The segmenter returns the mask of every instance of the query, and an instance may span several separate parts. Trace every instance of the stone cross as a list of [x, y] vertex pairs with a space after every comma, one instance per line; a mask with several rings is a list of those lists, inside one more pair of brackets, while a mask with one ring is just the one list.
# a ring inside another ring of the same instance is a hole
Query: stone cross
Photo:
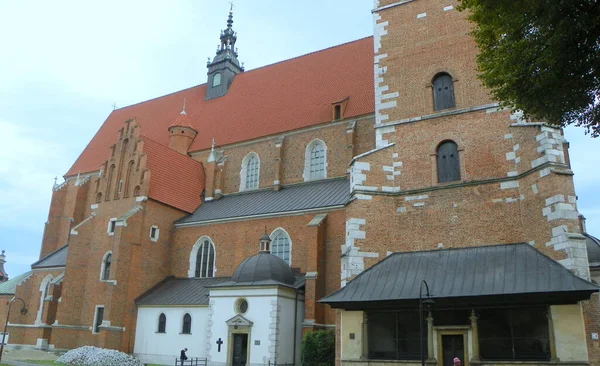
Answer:
[[225, 342], [223, 342], [220, 337], [216, 342], [216, 343], [218, 346], [218, 352], [222, 351], [221, 350], [221, 345]]

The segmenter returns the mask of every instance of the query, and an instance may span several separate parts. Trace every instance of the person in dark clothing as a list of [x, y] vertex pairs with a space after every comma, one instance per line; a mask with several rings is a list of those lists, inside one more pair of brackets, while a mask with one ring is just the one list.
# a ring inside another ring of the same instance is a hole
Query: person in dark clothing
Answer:
[[184, 365], [185, 360], [189, 359], [188, 358], [186, 355], [186, 353], [188, 349], [187, 348], [183, 348], [185, 349], [182, 349], [180, 355], [181, 365]]

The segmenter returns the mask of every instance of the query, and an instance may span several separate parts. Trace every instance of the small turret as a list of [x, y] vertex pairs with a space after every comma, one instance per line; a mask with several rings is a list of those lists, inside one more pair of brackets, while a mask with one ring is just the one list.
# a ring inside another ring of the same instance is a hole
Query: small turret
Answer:
[[193, 127], [190, 119], [185, 110], [185, 99], [184, 101], [182, 110], [175, 120], [169, 128], [169, 147], [182, 154], [187, 154], [189, 148], [197, 134], [197, 132]]
[[259, 253], [270, 253], [270, 246], [271, 240], [269, 235], [265, 232], [260, 239], [260, 248]]
[[235, 45], [237, 38], [237, 33], [232, 29], [233, 19], [232, 9], [230, 10], [227, 22], [227, 28], [221, 32], [220, 39], [220, 46], [218, 46], [215, 58], [207, 63], [208, 73], [207, 83], [206, 87], [205, 100], [221, 97], [227, 93], [235, 75], [244, 71], [243, 67], [237, 59], [238, 55]]

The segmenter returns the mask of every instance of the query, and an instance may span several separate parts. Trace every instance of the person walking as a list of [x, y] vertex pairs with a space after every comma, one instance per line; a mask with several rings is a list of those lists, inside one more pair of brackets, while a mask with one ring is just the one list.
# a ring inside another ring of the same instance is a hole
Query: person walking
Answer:
[[188, 359], [186, 353], [188, 350], [189, 349], [186, 348], [182, 349], [180, 355], [181, 365], [183, 366], [185, 361]]

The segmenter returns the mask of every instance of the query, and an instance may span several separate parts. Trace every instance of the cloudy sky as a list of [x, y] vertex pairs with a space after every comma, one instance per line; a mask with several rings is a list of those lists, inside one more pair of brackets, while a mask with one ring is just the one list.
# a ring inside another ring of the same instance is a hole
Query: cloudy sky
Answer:
[[[6, 271], [13, 277], [28, 270], [30, 264], [38, 259], [42, 235], [55, 176], [62, 177], [111, 111], [113, 103], [121, 107], [203, 83], [206, 79], [206, 59], [214, 56], [220, 30], [225, 28], [229, 2], [222, 0], [180, 0], [176, 1], [140, 0], [108, 0], [97, 2], [67, 0], [45, 1], [22, 0], [16, 1], [0, 0], [0, 231], [0, 248], [7, 251]], [[234, 28], [238, 33], [239, 54], [247, 70], [371, 35], [372, 31], [371, 1], [328, 0], [324, 1], [236, 0], [234, 8]], [[594, 141], [577, 129], [567, 129], [567, 138], [571, 143], [571, 156], [580, 210], [588, 219], [588, 231], [600, 237], [600, 199], [595, 191], [600, 175], [597, 170], [600, 139]]]

